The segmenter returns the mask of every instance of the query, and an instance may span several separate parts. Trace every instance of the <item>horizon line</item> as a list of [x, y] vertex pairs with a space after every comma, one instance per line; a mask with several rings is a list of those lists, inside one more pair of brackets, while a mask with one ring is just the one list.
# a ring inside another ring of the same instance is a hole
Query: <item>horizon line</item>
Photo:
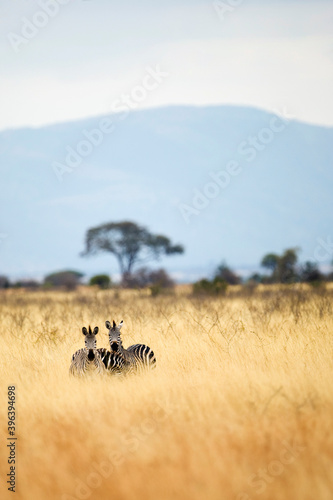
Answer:
[[[240, 103], [227, 103], [205, 104], [171, 103], [169, 104], [165, 104], [142, 107], [138, 109], [132, 109], [129, 111], [129, 115], [135, 114], [135, 113], [160, 110], [171, 108], [196, 108], [200, 109], [221, 108], [238, 108], [249, 109], [271, 114], [282, 114], [279, 110], [275, 109], [262, 107], [250, 104]], [[24, 124], [2, 128], [0, 126], [0, 134], [4, 132], [10, 132], [22, 130], [38, 130], [55, 126], [66, 125], [88, 120], [120, 115], [123, 111], [115, 112], [110, 111], [109, 113], [99, 113], [87, 115], [83, 117], [79, 117], [68, 119], [61, 119], [50, 122], [45, 122], [38, 125]], [[330, 125], [313, 121], [302, 120], [296, 117], [292, 117], [291, 120], [302, 124], [328, 129], [333, 128], [333, 123]]]

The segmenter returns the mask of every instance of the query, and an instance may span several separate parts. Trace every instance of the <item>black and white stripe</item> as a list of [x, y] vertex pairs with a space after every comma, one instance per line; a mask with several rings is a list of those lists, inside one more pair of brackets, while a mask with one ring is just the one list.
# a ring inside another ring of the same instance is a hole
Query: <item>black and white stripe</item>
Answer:
[[104, 348], [99, 348], [97, 350], [107, 371], [114, 374], [120, 374], [124, 372], [126, 368], [126, 364], [124, 358], [112, 352], [111, 352]]
[[156, 358], [153, 351], [152, 350], [149, 346], [142, 344], [134, 344], [136, 345], [132, 345], [127, 348], [127, 352], [133, 353], [137, 361], [137, 363], [142, 365], [143, 367], [152, 369], [156, 368]]

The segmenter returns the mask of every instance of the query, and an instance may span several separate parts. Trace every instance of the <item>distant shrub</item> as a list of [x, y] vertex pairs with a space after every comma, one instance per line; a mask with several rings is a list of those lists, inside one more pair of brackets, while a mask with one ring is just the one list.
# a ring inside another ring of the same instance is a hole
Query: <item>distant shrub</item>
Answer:
[[215, 274], [215, 278], [222, 280], [231, 285], [236, 285], [241, 283], [241, 278], [234, 272], [224, 263], [222, 263], [216, 270]]
[[333, 272], [329, 273], [326, 277], [326, 280], [330, 282], [332, 282], [333, 280]]
[[163, 293], [165, 289], [160, 286], [161, 285], [155, 284], [149, 287], [152, 295], [150, 296], [155, 297], [156, 297], [162, 293]]
[[91, 278], [89, 282], [89, 285], [92, 286], [98, 286], [102, 289], [105, 289], [110, 288], [112, 281], [111, 283], [111, 279], [108, 275], [104, 274], [99, 274], [101, 275], [96, 275]]
[[323, 281], [325, 277], [324, 276], [320, 271], [317, 264], [309, 261], [307, 261], [301, 268], [300, 277], [300, 281], [308, 283], [314, 286], [316, 286], [320, 285]]
[[5, 289], [10, 287], [10, 283], [8, 278], [6, 276], [2, 276], [1, 274], [0, 279], [0, 289]]
[[224, 295], [228, 287], [228, 283], [224, 280], [216, 276], [212, 281], [206, 280], [208, 279], [203, 279], [193, 284], [193, 294], [196, 295], [204, 294], [209, 295]]
[[44, 284], [46, 288], [51, 287], [63, 287], [69, 290], [74, 290], [80, 283], [80, 279], [85, 275], [79, 272], [70, 270], [67, 270], [59, 272], [53, 273], [45, 277]]
[[164, 269], [152, 270], [144, 267], [139, 269], [135, 272], [130, 274], [126, 274], [122, 282], [122, 285], [127, 288], [142, 288], [149, 287], [154, 295], [158, 295], [159, 292], [163, 289], [170, 289], [174, 287], [174, 282], [172, 279]]
[[20, 280], [12, 284], [14, 285], [11, 285], [15, 288], [23, 288], [36, 289], [40, 287], [40, 283], [34, 280], [30, 280], [29, 279], [25, 280]]
[[164, 289], [166, 288], [170, 288], [174, 287], [174, 282], [172, 279], [165, 270], [161, 268], [161, 269], [150, 271], [149, 276], [150, 287], [151, 286], [159, 286], [159, 287]]

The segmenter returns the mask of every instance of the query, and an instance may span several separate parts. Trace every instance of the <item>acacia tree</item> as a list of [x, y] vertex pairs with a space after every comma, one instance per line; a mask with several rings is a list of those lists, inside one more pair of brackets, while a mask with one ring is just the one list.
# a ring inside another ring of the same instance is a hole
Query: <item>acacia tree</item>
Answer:
[[85, 241], [85, 251], [80, 255], [85, 256], [95, 255], [100, 252], [107, 252], [113, 254], [117, 259], [123, 280], [130, 275], [137, 264], [153, 260], [157, 260], [163, 255], [183, 254], [184, 250], [183, 246], [179, 244], [176, 245], [172, 244], [169, 238], [165, 236], [151, 233], [144, 227], [129, 221], [117, 222], [119, 223], [112, 222], [101, 225], [87, 230]]
[[270, 253], [264, 256], [261, 262], [261, 266], [271, 271], [271, 275], [270, 278], [271, 282], [285, 283], [289, 283], [293, 282], [297, 280], [297, 273], [296, 266], [298, 258], [297, 254], [299, 250], [298, 248], [291, 248], [284, 251], [284, 253], [280, 256], [274, 253]]

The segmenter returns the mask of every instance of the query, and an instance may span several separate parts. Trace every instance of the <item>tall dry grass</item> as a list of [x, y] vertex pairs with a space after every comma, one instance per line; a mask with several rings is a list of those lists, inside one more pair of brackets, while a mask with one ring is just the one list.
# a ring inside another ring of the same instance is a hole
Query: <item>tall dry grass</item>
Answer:
[[[2, 293], [0, 305], [1, 398], [0, 405], [0, 497], [30, 500], [108, 499], [131, 500], [143, 499], [240, 500], [264, 499], [275, 500], [331, 500], [333, 496], [333, 449], [332, 426], [333, 410], [332, 365], [333, 339], [333, 290], [313, 291], [303, 288], [268, 287], [245, 292], [236, 288], [223, 298], [196, 298], [180, 288], [174, 296], [149, 297], [146, 293], [82, 290], [71, 293], [50, 292]], [[82, 326], [99, 326], [98, 346], [108, 346], [105, 319], [124, 320], [123, 335], [124, 346], [143, 341], [155, 350], [158, 365], [154, 372], [124, 378], [92, 376], [81, 380], [70, 378], [68, 372], [71, 354], [83, 345]], [[15, 495], [7, 491], [5, 483], [8, 470], [6, 441], [7, 435], [6, 394], [8, 385], [15, 385], [17, 394], [17, 490]]]

